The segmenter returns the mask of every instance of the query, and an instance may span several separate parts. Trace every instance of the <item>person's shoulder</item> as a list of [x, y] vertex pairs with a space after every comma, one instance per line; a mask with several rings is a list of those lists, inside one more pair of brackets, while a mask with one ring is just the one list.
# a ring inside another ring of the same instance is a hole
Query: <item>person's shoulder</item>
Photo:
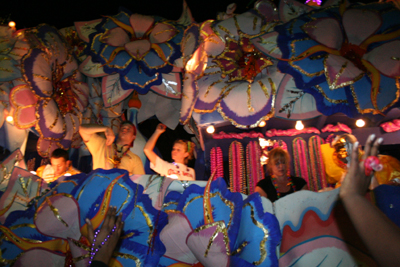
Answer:
[[294, 184], [297, 184], [301, 186], [301, 187], [305, 185], [306, 184], [307, 184], [306, 180], [304, 178], [293, 176], [291, 176], [291, 178]]
[[258, 182], [256, 186], [258, 186], [269, 183], [271, 180], [271, 176], [265, 176], [265, 178], [264, 178], [259, 181]]
[[72, 175], [78, 174], [82, 172], [77, 169], [71, 166], [68, 171], [68, 173], [70, 173]]
[[305, 181], [305, 179], [301, 177], [291, 176], [291, 179], [294, 180], [301, 181]]
[[129, 150], [127, 153], [131, 159], [132, 160], [136, 161], [139, 160], [141, 161], [141, 158], [136, 154]]

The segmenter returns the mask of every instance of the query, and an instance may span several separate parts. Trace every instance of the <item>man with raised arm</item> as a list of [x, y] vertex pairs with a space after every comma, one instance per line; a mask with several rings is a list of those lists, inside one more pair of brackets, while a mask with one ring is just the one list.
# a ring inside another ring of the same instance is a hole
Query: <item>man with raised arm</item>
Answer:
[[108, 169], [117, 168], [127, 170], [130, 175], [138, 174], [140, 175], [145, 174], [142, 161], [138, 156], [130, 151], [130, 150], [136, 137], [136, 128], [130, 121], [125, 121], [121, 123], [116, 141], [114, 133], [110, 127], [95, 125], [80, 125], [79, 132], [81, 136], [92, 156], [93, 160], [93, 169], [101, 168], [104, 169]]

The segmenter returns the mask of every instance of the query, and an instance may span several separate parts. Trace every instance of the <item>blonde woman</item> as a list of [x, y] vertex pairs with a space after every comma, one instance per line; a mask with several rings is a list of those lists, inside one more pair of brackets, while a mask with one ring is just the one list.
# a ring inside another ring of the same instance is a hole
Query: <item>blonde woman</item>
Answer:
[[308, 189], [307, 183], [303, 178], [291, 176], [289, 172], [290, 168], [290, 157], [287, 151], [281, 148], [274, 148], [268, 153], [269, 159], [267, 165], [269, 176], [266, 177], [258, 182], [254, 191], [257, 192], [262, 196], [268, 198], [272, 202], [273, 202], [280, 198], [299, 190]]
[[180, 139], [175, 141], [171, 153], [171, 157], [175, 161], [171, 163], [163, 160], [153, 151], [157, 141], [161, 134], [165, 132], [166, 126], [160, 123], [157, 126], [155, 131], [146, 144], [144, 148], [144, 152], [147, 157], [150, 161], [150, 168], [161, 175], [171, 178], [181, 180], [195, 180], [195, 174], [194, 169], [187, 166], [189, 160], [193, 158], [194, 144], [189, 141]]

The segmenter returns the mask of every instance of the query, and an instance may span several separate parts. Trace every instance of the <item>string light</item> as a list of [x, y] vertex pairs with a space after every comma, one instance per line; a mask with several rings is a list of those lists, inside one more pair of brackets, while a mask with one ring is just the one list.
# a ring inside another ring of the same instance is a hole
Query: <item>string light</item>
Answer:
[[9, 27], [14, 28], [16, 27], [16, 23], [14, 21], [10, 21], [8, 24]]
[[10, 115], [9, 114], [6, 118], [6, 121], [10, 123], [14, 122], [13, 121], [13, 117]]
[[300, 130], [304, 129], [304, 124], [303, 126], [302, 120], [301, 122], [300, 120], [296, 122], [295, 128], [296, 130]]
[[212, 134], [215, 132], [215, 127], [212, 125], [208, 126], [206, 129], [207, 133]]
[[261, 128], [265, 126], [266, 124], [266, 120], [265, 122], [264, 120], [260, 122], [258, 126], [259, 127]]
[[356, 122], [356, 126], [359, 127], [364, 127], [365, 125], [365, 121], [361, 119], [358, 119]]

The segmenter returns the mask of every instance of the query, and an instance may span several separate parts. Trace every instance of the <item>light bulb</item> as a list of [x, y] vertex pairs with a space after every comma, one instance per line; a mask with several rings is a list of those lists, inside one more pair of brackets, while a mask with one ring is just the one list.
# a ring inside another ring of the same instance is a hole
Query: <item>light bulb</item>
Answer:
[[208, 126], [206, 129], [207, 133], [212, 134], [215, 132], [215, 127], [212, 125]]
[[300, 120], [296, 122], [295, 128], [296, 130], [300, 130], [304, 129], [304, 124], [303, 126], [302, 120], [301, 122]]
[[356, 126], [359, 127], [364, 127], [365, 125], [365, 121], [361, 119], [358, 119], [356, 122]]
[[9, 114], [6, 118], [6, 121], [10, 123], [14, 122], [13, 121], [13, 117], [10, 115]]
[[266, 124], [266, 120], [265, 122], [264, 120], [260, 122], [258, 126], [258, 127], [262, 127], [261, 128], [265, 126]]

